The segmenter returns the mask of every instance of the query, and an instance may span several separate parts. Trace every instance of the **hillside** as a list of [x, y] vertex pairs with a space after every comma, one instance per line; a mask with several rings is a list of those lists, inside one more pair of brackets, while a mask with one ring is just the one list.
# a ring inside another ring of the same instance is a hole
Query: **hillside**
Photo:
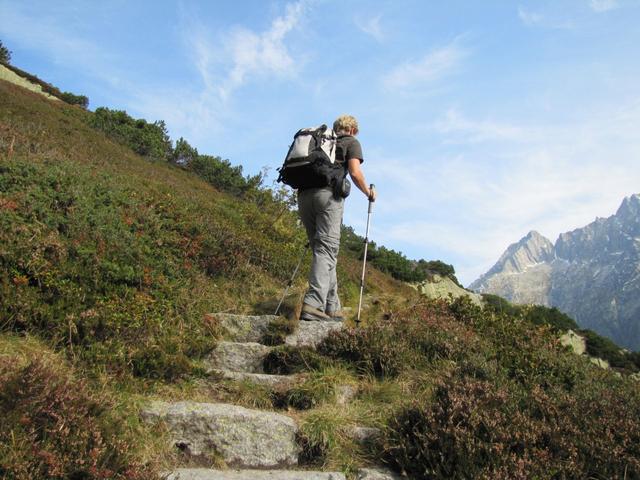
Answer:
[[574, 318], [582, 328], [589, 328], [625, 347], [634, 350], [640, 349], [640, 278], [637, 271], [640, 266], [640, 195], [632, 195], [624, 200], [615, 214], [607, 218], [600, 218], [585, 227], [561, 234], [554, 244], [534, 231], [508, 248], [493, 268], [473, 283], [470, 288], [483, 293], [493, 293], [520, 304], [532, 303], [557, 307]]
[[[172, 478], [396, 479], [403, 473], [414, 479], [483, 478], [640, 478], [640, 388], [632, 376], [638, 365], [632, 362], [613, 371], [601, 369], [559, 345], [558, 326], [547, 322], [554, 312], [510, 310], [498, 302], [483, 307], [464, 298], [448, 301], [421, 298], [407, 285], [373, 268], [368, 270], [364, 325], [297, 322], [294, 310], [305, 285], [303, 271], [294, 286], [283, 317], [268, 317], [296, 263], [305, 239], [292, 212], [271, 193], [250, 188], [224, 191], [178, 164], [139, 155], [96, 127], [97, 114], [43, 97], [0, 80], [0, 478], [150, 479], [173, 470]], [[361, 265], [356, 249], [344, 248], [338, 265], [344, 304], [356, 303]], [[150, 124], [138, 121], [133, 125], [145, 130]]]
[[[91, 112], [47, 101], [3, 82], [0, 101], [3, 154], [8, 157], [2, 162], [3, 288], [2, 313], [11, 320], [13, 330], [30, 330], [33, 324], [48, 333], [55, 344], [82, 345], [90, 331], [99, 331], [105, 343], [115, 342], [105, 350], [117, 352], [118, 358], [109, 358], [111, 369], [124, 368], [134, 358], [145, 358], [167, 340], [178, 359], [187, 352], [206, 348], [208, 335], [201, 323], [203, 315], [212, 311], [257, 312], [270, 311], [291, 274], [304, 244], [303, 232], [295, 226], [295, 215], [282, 212], [282, 205], [262, 199], [262, 204], [219, 192], [192, 174], [163, 162], [151, 162], [110, 141], [88, 125]], [[341, 263], [344, 301], [353, 303], [359, 281], [358, 260], [347, 257]], [[370, 293], [403, 292], [403, 285], [371, 269]], [[181, 317], [180, 334], [163, 319]], [[128, 316], [127, 327], [113, 324], [113, 315]], [[149, 330], [150, 321], [163, 328], [163, 332]], [[298, 280], [301, 287], [306, 274], [303, 270]], [[14, 151], [7, 155], [9, 143]]]

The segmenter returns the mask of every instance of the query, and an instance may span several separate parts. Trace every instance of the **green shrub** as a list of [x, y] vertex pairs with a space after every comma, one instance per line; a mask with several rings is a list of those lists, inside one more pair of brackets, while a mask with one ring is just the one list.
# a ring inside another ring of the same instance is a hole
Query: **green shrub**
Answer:
[[171, 161], [176, 164], [182, 166], [189, 167], [192, 161], [198, 158], [199, 155], [197, 149], [192, 146], [182, 137], [176, 141], [175, 147], [172, 152]]
[[590, 330], [579, 330], [580, 334], [585, 336], [586, 342], [586, 348], [587, 352], [590, 356], [600, 358], [609, 362], [610, 366], [616, 368], [630, 372], [635, 372], [639, 370], [637, 362], [638, 354], [633, 355], [623, 350], [612, 341]]
[[11, 60], [11, 56], [12, 52], [8, 50], [8, 49], [0, 40], [0, 63], [7, 64], [9, 64]]
[[256, 188], [260, 185], [262, 180], [260, 175], [245, 178], [243, 175], [243, 170], [242, 166], [232, 166], [229, 160], [224, 160], [218, 157], [207, 155], [199, 155], [190, 161], [189, 167], [192, 171], [201, 178], [217, 188], [237, 196]]
[[133, 456], [133, 448], [120, 437], [126, 428], [123, 421], [113, 417], [110, 411], [115, 405], [107, 396], [91, 393], [85, 383], [73, 379], [70, 374], [39, 359], [34, 359], [26, 366], [18, 367], [4, 363], [0, 364], [0, 452], [0, 477], [24, 480], [37, 478], [60, 479], [147, 479], [158, 478], [158, 473], [137, 463]]
[[128, 115], [125, 111], [111, 110], [105, 107], [98, 107], [90, 119], [90, 124], [118, 142], [130, 148], [140, 155], [156, 160], [170, 160], [172, 151], [171, 142], [164, 121], [158, 121], [150, 123], [143, 119], [135, 119]]
[[515, 305], [511, 303], [505, 299], [497, 295], [491, 294], [482, 294], [482, 298], [484, 303], [485, 308], [497, 314], [504, 314], [512, 316], [518, 315], [521, 311], [522, 307]]
[[88, 108], [89, 100], [87, 96], [81, 95], [76, 95], [70, 92], [64, 92], [60, 95], [60, 99], [69, 104], [74, 105], [78, 105], [85, 109]]
[[536, 305], [525, 308], [524, 311], [524, 318], [536, 325], [549, 325], [558, 331], [577, 330], [579, 328], [577, 324], [573, 319], [556, 308]]
[[[367, 251], [367, 261], [383, 272], [387, 273], [396, 279], [406, 282], [422, 282], [435, 273], [450, 278], [461, 287], [455, 275], [455, 271], [453, 266], [438, 260], [434, 261], [426, 261], [422, 259], [418, 261], [410, 260], [400, 252], [381, 246], [377, 246], [375, 242], [370, 242]], [[364, 238], [356, 234], [351, 226], [342, 226], [341, 245], [343, 249], [353, 253], [362, 259], [364, 254]]]
[[190, 360], [180, 348], [180, 347], [169, 339], [160, 343], [149, 346], [147, 345], [131, 355], [131, 365], [133, 374], [140, 377], [173, 381], [186, 376], [195, 372], [195, 369]]

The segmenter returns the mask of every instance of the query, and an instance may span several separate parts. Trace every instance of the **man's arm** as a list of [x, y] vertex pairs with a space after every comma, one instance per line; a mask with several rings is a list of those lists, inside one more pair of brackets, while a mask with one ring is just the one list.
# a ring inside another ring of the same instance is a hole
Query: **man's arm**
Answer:
[[364, 176], [360, 163], [360, 159], [356, 158], [352, 158], [348, 160], [348, 168], [349, 174], [354, 183], [371, 201], [375, 201], [376, 195], [375, 190], [371, 190], [368, 186]]

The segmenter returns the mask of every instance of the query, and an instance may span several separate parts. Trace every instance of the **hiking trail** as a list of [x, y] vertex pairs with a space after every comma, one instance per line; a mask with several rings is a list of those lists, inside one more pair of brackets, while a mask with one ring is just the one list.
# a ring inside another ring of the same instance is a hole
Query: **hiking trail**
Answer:
[[[172, 444], [188, 455], [202, 458], [212, 462], [222, 460], [229, 469], [189, 468], [177, 468], [171, 472], [166, 472], [168, 480], [346, 480], [344, 473], [300, 470], [299, 457], [302, 449], [298, 441], [299, 426], [294, 417], [283, 413], [247, 408], [226, 403], [176, 402], [153, 401], [141, 411], [142, 418], [149, 422], [163, 422], [170, 433]], [[271, 323], [281, 318], [273, 315], [248, 316], [222, 313], [213, 315], [226, 332], [225, 337], [205, 360], [205, 369], [227, 380], [250, 382], [270, 388], [286, 388], [301, 381], [302, 375], [276, 375], [265, 373], [262, 360], [276, 347], [263, 344], [263, 338]], [[315, 348], [330, 332], [344, 328], [342, 322], [300, 322], [293, 333], [285, 338], [284, 345]], [[356, 480], [394, 480], [400, 478], [384, 469], [364, 468], [357, 471]], [[381, 434], [377, 428], [355, 427], [350, 434], [359, 442], [366, 442]], [[336, 388], [336, 404], [346, 404], [357, 394], [353, 387], [347, 385]]]

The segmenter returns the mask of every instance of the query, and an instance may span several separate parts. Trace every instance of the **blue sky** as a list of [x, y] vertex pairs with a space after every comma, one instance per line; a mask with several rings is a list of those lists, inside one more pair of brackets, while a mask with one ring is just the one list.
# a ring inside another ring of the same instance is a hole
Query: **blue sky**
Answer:
[[[462, 283], [468, 284], [491, 267], [505, 248], [534, 228], [554, 242], [558, 235], [614, 213], [623, 198], [640, 190], [640, 0], [493, 1], [341, 0], [255, 1], [0, 1], [0, 39], [13, 52], [12, 63], [68, 91], [89, 96], [91, 109], [106, 105], [149, 120], [165, 120], [173, 139], [184, 137], [202, 153], [220, 155], [254, 173], [268, 166], [272, 179], [297, 128], [332, 122], [336, 116], [347, 112], [359, 118], [367, 179], [377, 185], [379, 197], [372, 216], [371, 239], [414, 258], [439, 259], [454, 265]], [[356, 191], [348, 201], [344, 221], [364, 235], [367, 207], [365, 198]]]

